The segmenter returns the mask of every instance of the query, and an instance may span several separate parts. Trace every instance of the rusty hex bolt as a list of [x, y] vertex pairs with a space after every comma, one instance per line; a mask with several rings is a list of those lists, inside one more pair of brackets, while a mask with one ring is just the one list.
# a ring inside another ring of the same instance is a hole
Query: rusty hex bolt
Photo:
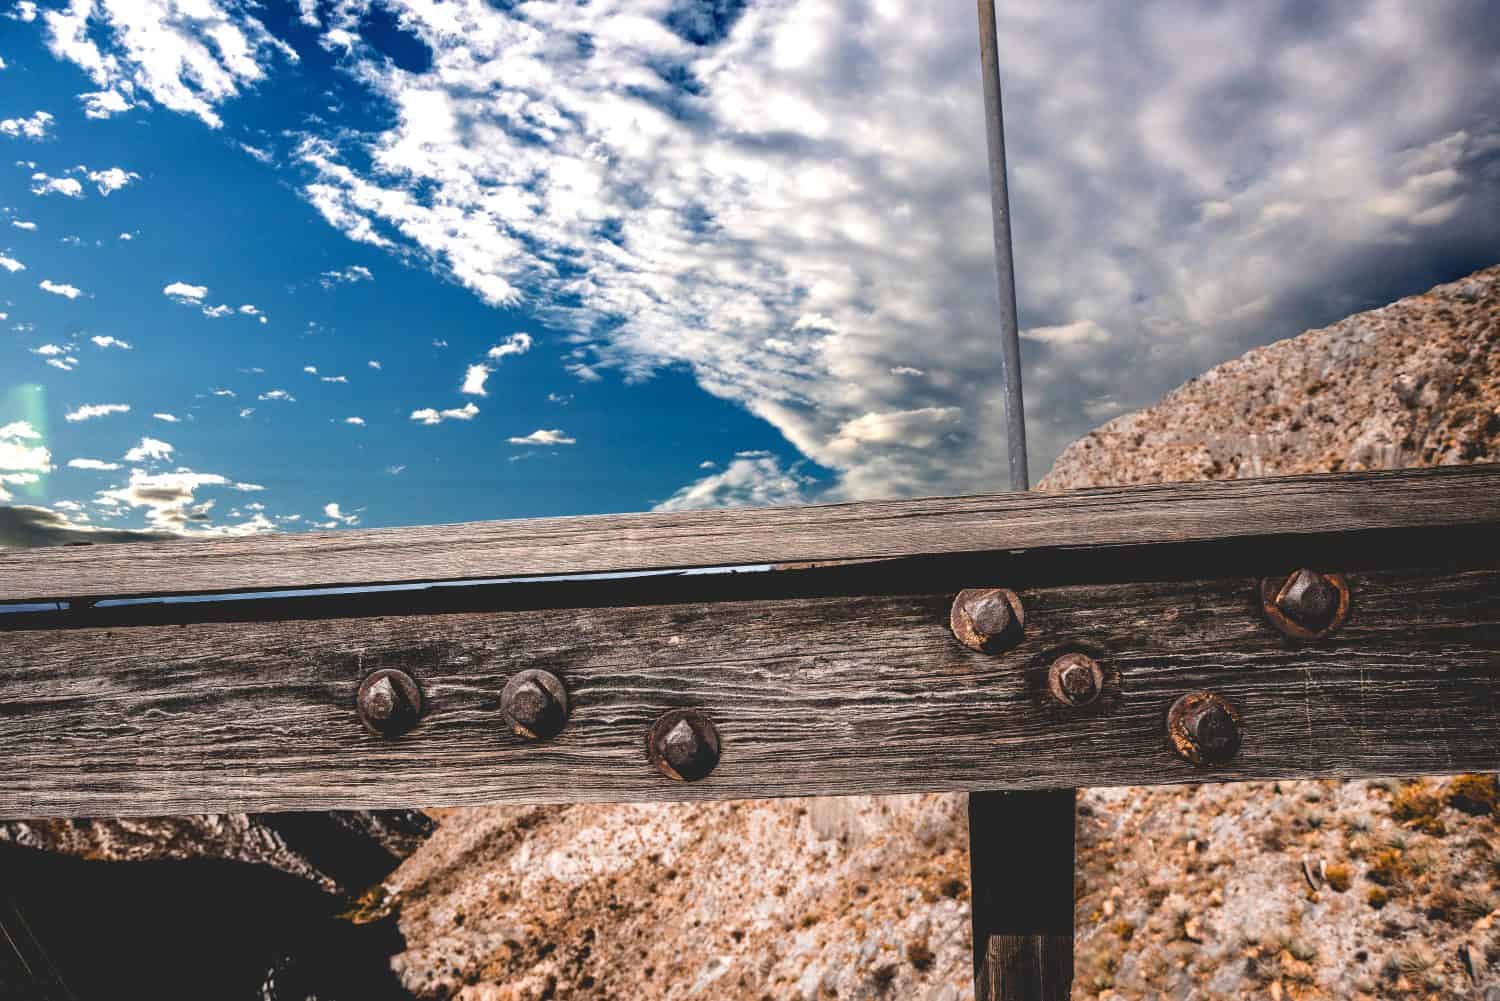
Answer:
[[1056, 701], [1066, 706], [1081, 707], [1094, 702], [1102, 692], [1104, 685], [1104, 674], [1098, 663], [1084, 653], [1072, 652], [1058, 657], [1049, 668], [1048, 677], [1049, 692]]
[[1301, 639], [1317, 639], [1328, 635], [1340, 626], [1346, 617], [1350, 606], [1350, 590], [1346, 579], [1341, 574], [1325, 574], [1303, 568], [1296, 571], [1284, 579], [1268, 578], [1261, 581], [1261, 602], [1267, 619], [1280, 631], [1289, 636]]
[[696, 781], [706, 777], [719, 762], [721, 749], [719, 733], [713, 722], [700, 711], [689, 709], [670, 710], [659, 718], [651, 728], [647, 737], [647, 751], [649, 759], [665, 776], [678, 781]]
[[1177, 754], [1194, 765], [1217, 765], [1227, 763], [1235, 756], [1241, 746], [1241, 731], [1238, 711], [1220, 696], [1211, 692], [1195, 692], [1184, 695], [1174, 702], [1167, 714], [1167, 730], [1170, 745]]
[[411, 675], [399, 669], [381, 669], [372, 673], [364, 679], [359, 688], [356, 701], [357, 712], [364, 725], [374, 734], [389, 737], [396, 736], [412, 728], [420, 717], [423, 706], [420, 691]]
[[527, 740], [547, 739], [559, 733], [567, 722], [569, 711], [568, 696], [559, 678], [544, 670], [528, 669], [517, 673], [508, 680], [502, 691], [501, 700], [502, 713], [507, 723], [516, 734]]
[[1001, 652], [1018, 644], [1024, 635], [1024, 609], [1019, 598], [1013, 591], [999, 588], [964, 589], [955, 597], [950, 614], [950, 627], [954, 635], [964, 646], [977, 651], [990, 653]]

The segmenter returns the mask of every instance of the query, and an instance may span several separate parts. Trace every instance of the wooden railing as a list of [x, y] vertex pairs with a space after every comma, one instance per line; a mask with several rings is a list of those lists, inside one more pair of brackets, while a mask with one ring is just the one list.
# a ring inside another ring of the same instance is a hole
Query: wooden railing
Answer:
[[[0, 601], [59, 606], [0, 615], [0, 818], [548, 802], [675, 800], [959, 790], [1043, 790], [1271, 778], [1409, 775], [1500, 768], [1500, 466], [1470, 467], [766, 510], [596, 517], [238, 539], [0, 551]], [[1031, 986], [987, 985], [983, 997], [1066, 996], [1067, 931], [1055, 914], [1029, 933], [1062, 941], [1040, 952]], [[1017, 852], [1072, 851], [1052, 820], [1007, 845], [974, 844], [976, 873]], [[975, 894], [976, 951], [992, 936], [1025, 943], [986, 916], [984, 900], [1005, 892], [1004, 879]]]

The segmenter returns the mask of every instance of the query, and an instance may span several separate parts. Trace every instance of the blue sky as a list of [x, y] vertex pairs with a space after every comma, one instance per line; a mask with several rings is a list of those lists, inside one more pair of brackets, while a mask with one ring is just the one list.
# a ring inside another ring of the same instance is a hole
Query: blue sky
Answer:
[[[17, 519], [56, 535], [105, 529], [227, 533], [982, 491], [1005, 483], [981, 106], [970, 3], [597, 0], [591, 3], [77, 0], [9, 6], [0, 33], [0, 499]], [[1040, 474], [1070, 438], [1245, 350], [1448, 279], [1500, 259], [1500, 41], [1482, 3], [1228, 6], [1216, 3], [1078, 8], [1003, 2], [1001, 27], [1033, 469]]]

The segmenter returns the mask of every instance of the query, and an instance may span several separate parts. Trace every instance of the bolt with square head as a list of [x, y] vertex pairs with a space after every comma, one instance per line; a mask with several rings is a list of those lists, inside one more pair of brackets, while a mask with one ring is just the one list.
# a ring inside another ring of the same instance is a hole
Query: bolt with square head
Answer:
[[1079, 707], [1088, 705], [1095, 701], [1103, 691], [1105, 679], [1102, 669], [1094, 659], [1080, 652], [1065, 653], [1055, 660], [1049, 668], [1048, 679], [1048, 691], [1056, 701], [1066, 706]]
[[1214, 692], [1195, 692], [1184, 695], [1174, 702], [1167, 713], [1167, 732], [1170, 746], [1180, 757], [1198, 766], [1226, 764], [1237, 754], [1241, 744], [1240, 715], [1234, 707]]
[[706, 777], [719, 763], [721, 745], [717, 728], [709, 718], [699, 711], [690, 709], [670, 710], [659, 718], [651, 728], [647, 737], [647, 757], [666, 776], [678, 781], [696, 781]]
[[1286, 635], [1299, 639], [1320, 639], [1334, 632], [1347, 617], [1350, 605], [1350, 590], [1346, 579], [1340, 574], [1326, 574], [1303, 568], [1283, 579], [1265, 578], [1260, 587], [1263, 611], [1273, 626]]
[[502, 713], [507, 723], [517, 735], [529, 740], [547, 739], [561, 732], [567, 721], [569, 713], [568, 697], [562, 682], [553, 674], [543, 670], [530, 669], [519, 672], [508, 680], [502, 691], [501, 700]]
[[1020, 642], [1024, 634], [1024, 608], [1018, 596], [1012, 591], [1000, 588], [964, 589], [955, 598], [950, 611], [950, 627], [955, 637], [966, 647], [980, 652], [997, 653], [1013, 647]]
[[398, 669], [381, 669], [372, 673], [364, 679], [357, 693], [356, 706], [359, 717], [369, 731], [380, 736], [393, 737], [411, 729], [419, 719], [423, 706], [420, 691], [411, 675]]

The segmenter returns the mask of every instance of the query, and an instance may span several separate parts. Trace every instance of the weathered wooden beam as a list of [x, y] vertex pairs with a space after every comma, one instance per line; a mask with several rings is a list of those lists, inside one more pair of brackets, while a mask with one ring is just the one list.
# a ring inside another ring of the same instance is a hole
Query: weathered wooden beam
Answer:
[[970, 828], [971, 918], [974, 945], [976, 1001], [1068, 1001], [1073, 978], [1075, 789], [971, 793], [967, 814]]
[[197, 593], [877, 558], [1019, 550], [1037, 551], [1409, 528], [1441, 523], [1454, 527], [1500, 522], [1500, 466], [1467, 466], [1402, 471], [1092, 489], [1061, 495], [1015, 494], [772, 509], [598, 516], [228, 539], [68, 547], [48, 550], [0, 550], [0, 601]]
[[[362, 808], [503, 802], [626, 801], [1154, 784], [1219, 780], [1435, 773], [1500, 767], [1500, 566], [1493, 533], [1468, 533], [1445, 551], [1429, 547], [1430, 568], [1352, 571], [1353, 611], [1335, 635], [1309, 644], [1287, 638], [1264, 621], [1256, 577], [1230, 574], [1132, 582], [1019, 586], [1027, 614], [1024, 640], [1001, 655], [961, 647], [948, 631], [950, 601], [975, 573], [940, 592], [789, 597], [612, 606], [594, 596], [579, 605], [366, 617], [291, 617], [262, 621], [185, 621], [177, 624], [101, 625], [83, 619], [30, 620], [0, 636], [0, 817], [163, 814], [249, 810]], [[1173, 753], [1164, 734], [1167, 709], [1182, 693], [1216, 691], [1237, 708], [1244, 745], [1228, 764], [1195, 768]], [[686, 706], [705, 711], [723, 735], [722, 761], [702, 782], [670, 782], [647, 761], [644, 735], [661, 713]], [[566, 682], [573, 713], [561, 735], [542, 744], [523, 741], [502, 722], [498, 698], [507, 678], [527, 668], [550, 670]], [[377, 738], [358, 724], [355, 691], [369, 672], [389, 666], [409, 671], [421, 686], [427, 709], [415, 729], [397, 738]], [[1058, 655], [1077, 650], [1095, 656], [1107, 673], [1103, 697], [1083, 709], [1060, 706], [1047, 694], [1047, 668]], [[1143, 563], [1110, 571], [1177, 575], [1183, 567]], [[170, 605], [164, 614], [213, 615]], [[235, 617], [257, 614], [236, 601]]]

